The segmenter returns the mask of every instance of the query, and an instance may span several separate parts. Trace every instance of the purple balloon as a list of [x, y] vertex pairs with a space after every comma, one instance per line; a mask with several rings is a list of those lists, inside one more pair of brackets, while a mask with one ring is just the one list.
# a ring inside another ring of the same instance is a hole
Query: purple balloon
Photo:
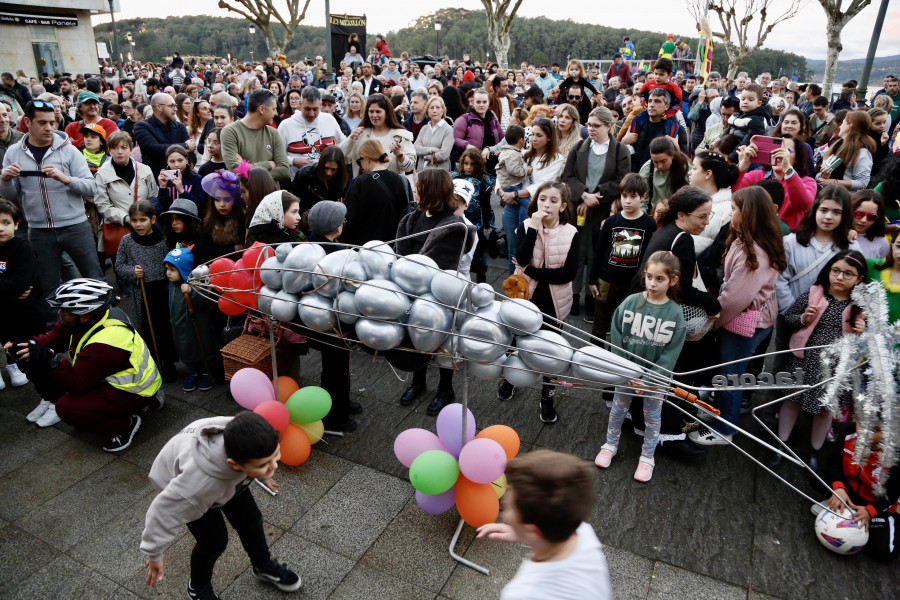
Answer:
[[395, 440], [394, 445], [394, 449], [395, 455], [402, 464], [407, 467], [411, 466], [413, 461], [421, 454], [427, 451], [434, 450], [439, 450], [450, 453], [448, 449], [434, 433], [420, 428], [411, 428], [400, 433]]
[[[443, 408], [437, 418], [436, 427], [438, 436], [450, 452], [457, 458], [464, 444], [462, 437], [462, 429], [463, 405], [458, 403], [452, 403]], [[476, 427], [474, 416], [470, 410], [466, 409], [467, 416], [466, 425], [466, 444], [474, 438]]]
[[237, 371], [232, 377], [230, 384], [231, 394], [239, 405], [248, 410], [253, 410], [261, 403], [272, 400], [276, 400], [272, 381], [262, 371], [252, 368], [244, 368]]
[[491, 439], [480, 438], [473, 440], [465, 445], [460, 452], [459, 459], [460, 470], [470, 481], [481, 484], [490, 483], [496, 480], [504, 473], [507, 463], [507, 458], [503, 447], [497, 442]]
[[418, 505], [423, 511], [430, 514], [440, 514], [445, 512], [454, 506], [455, 502], [455, 485], [449, 490], [441, 494], [433, 495], [425, 494], [417, 490], [415, 494]]

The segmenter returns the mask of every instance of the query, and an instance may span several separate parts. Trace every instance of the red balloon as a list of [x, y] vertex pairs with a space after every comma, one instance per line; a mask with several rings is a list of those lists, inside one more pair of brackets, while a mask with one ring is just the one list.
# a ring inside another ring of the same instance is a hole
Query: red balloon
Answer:
[[456, 484], [455, 493], [455, 498], [458, 511], [462, 519], [471, 526], [477, 528], [486, 524], [495, 522], [499, 514], [499, 500], [491, 484], [477, 484], [467, 479], [464, 475], [460, 474]]
[[259, 404], [253, 411], [262, 416], [279, 432], [284, 433], [288, 426], [290, 417], [289, 412], [286, 406], [277, 400], [270, 400]]
[[235, 316], [241, 314], [247, 310], [246, 306], [240, 304], [228, 293], [223, 293], [218, 300], [218, 306], [221, 312], [230, 316]]
[[303, 463], [309, 458], [311, 451], [311, 446], [309, 438], [305, 432], [299, 427], [290, 422], [281, 436], [280, 449], [281, 447], [281, 462], [290, 466], [297, 466]]
[[210, 284], [220, 287], [228, 287], [230, 277], [231, 273], [228, 272], [234, 270], [235, 262], [227, 258], [220, 258], [210, 263]]
[[234, 269], [237, 270], [243, 270], [246, 268], [243, 260], [242, 258], [235, 261], [234, 265]]
[[258, 269], [267, 258], [274, 256], [274, 252], [272, 249], [261, 242], [256, 242], [244, 251], [242, 260], [247, 267], [253, 269]]
[[254, 290], [253, 281], [253, 276], [247, 269], [242, 271], [236, 271], [230, 274], [229, 283], [229, 287], [234, 290], [249, 291]]

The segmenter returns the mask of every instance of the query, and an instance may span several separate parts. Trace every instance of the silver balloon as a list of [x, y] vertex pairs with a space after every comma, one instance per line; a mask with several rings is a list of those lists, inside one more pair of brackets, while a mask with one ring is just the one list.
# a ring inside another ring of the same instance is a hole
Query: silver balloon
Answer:
[[376, 321], [364, 318], [359, 318], [355, 325], [357, 336], [363, 344], [375, 350], [384, 351], [392, 349], [398, 346], [402, 341], [405, 334], [405, 330], [404, 326], [400, 324], [381, 321]]
[[434, 363], [440, 368], [456, 369], [462, 366], [462, 359], [457, 356], [458, 335], [451, 335], [439, 349], [440, 354], [435, 355]]
[[473, 305], [479, 308], [488, 306], [495, 300], [495, 293], [490, 284], [485, 283], [481, 283], [469, 289], [469, 295]]
[[396, 260], [396, 255], [388, 245], [381, 241], [377, 240], [373, 240], [363, 245], [362, 249], [358, 251], [359, 260], [363, 265], [369, 279], [388, 279], [390, 276], [390, 267]]
[[509, 327], [512, 333], [516, 335], [532, 334], [540, 330], [543, 323], [543, 315], [536, 305], [530, 301], [518, 298], [506, 300], [500, 303], [499, 316], [502, 322]]
[[434, 260], [424, 255], [414, 254], [399, 258], [391, 267], [390, 278], [406, 292], [419, 296], [429, 291], [432, 278], [439, 269]]
[[467, 289], [471, 283], [457, 274], [455, 270], [443, 270], [434, 274], [430, 286], [431, 292], [438, 301], [449, 306], [458, 306], [465, 301]]
[[279, 261], [284, 262], [294, 247], [292, 243], [284, 243], [279, 245], [275, 249], [275, 256]]
[[494, 322], [503, 327], [504, 331], [507, 329], [500, 318], [500, 310], [502, 302], [496, 300], [485, 306], [483, 306], [474, 310], [476, 316], [483, 319]]
[[361, 283], [365, 281], [369, 278], [362, 263], [357, 260], [346, 264], [342, 270], [341, 274], [344, 279], [342, 283], [343, 289], [347, 291], [354, 292], [357, 290]]
[[609, 351], [594, 345], [587, 345], [574, 352], [571, 360], [573, 376], [586, 380], [611, 385], [621, 385], [632, 379], [638, 379], [645, 373], [644, 369], [633, 362]]
[[519, 350], [518, 354], [520, 359], [526, 363], [530, 368], [545, 374], [562, 374], [568, 371], [573, 350], [567, 340], [561, 335], [555, 332], [545, 330], [541, 330], [532, 335], [517, 337], [516, 346]]
[[317, 331], [330, 332], [335, 324], [335, 313], [331, 310], [333, 306], [333, 300], [322, 296], [316, 293], [311, 293], [303, 296], [300, 301], [299, 314], [301, 321], [308, 327]]
[[347, 291], [341, 291], [335, 300], [334, 306], [337, 311], [340, 311], [337, 316], [340, 321], [347, 324], [352, 324], [356, 322], [359, 317], [359, 314], [355, 299], [355, 294]]
[[282, 281], [283, 277], [282, 272], [283, 263], [276, 257], [270, 257], [264, 261], [260, 268], [259, 276], [264, 285], [274, 290], [279, 290], [282, 286]]
[[272, 303], [276, 298], [278, 291], [277, 290], [264, 286], [259, 291], [257, 297], [257, 306], [260, 311], [265, 314], [272, 314]]
[[283, 262], [282, 289], [290, 293], [298, 293], [311, 288], [311, 274], [317, 263], [326, 256], [325, 250], [317, 244], [307, 243], [300, 243], [293, 248]]
[[312, 278], [312, 286], [319, 295], [334, 298], [340, 290], [342, 281], [341, 277], [348, 264], [357, 260], [357, 256], [354, 250], [348, 249], [342, 249], [334, 252], [328, 255], [317, 263]]
[[503, 355], [490, 363], [484, 363], [476, 361], [469, 361], [469, 373], [482, 380], [496, 380], [502, 377], [503, 368], [507, 360], [507, 356]]
[[410, 299], [397, 284], [388, 280], [380, 280], [376, 279], [365, 282], [360, 286], [355, 295], [356, 306], [361, 314], [367, 317], [382, 319], [400, 319], [410, 308]]
[[460, 353], [468, 359], [485, 362], [493, 361], [505, 353], [512, 338], [504, 325], [478, 317], [472, 317], [460, 328], [459, 347]]
[[298, 307], [297, 303], [299, 299], [297, 295], [288, 293], [282, 290], [276, 293], [274, 298], [271, 303], [270, 307], [270, 311], [273, 317], [280, 321], [291, 321], [298, 316]]
[[407, 323], [408, 332], [414, 347], [418, 350], [431, 353], [441, 346], [448, 337], [452, 318], [451, 310], [434, 302], [435, 298], [430, 293], [425, 295], [413, 301]]
[[516, 355], [509, 355], [506, 360], [503, 369], [503, 378], [512, 385], [519, 387], [526, 387], [537, 383], [541, 378], [540, 373], [533, 371]]

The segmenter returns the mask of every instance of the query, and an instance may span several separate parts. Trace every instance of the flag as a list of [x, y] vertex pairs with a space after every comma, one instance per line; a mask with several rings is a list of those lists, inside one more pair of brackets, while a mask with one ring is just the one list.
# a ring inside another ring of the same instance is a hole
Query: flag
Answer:
[[705, 79], [712, 69], [711, 64], [712, 64], [713, 50], [714, 43], [711, 39], [707, 38], [704, 43], [704, 47], [701, 51], [701, 66], [700, 73]]

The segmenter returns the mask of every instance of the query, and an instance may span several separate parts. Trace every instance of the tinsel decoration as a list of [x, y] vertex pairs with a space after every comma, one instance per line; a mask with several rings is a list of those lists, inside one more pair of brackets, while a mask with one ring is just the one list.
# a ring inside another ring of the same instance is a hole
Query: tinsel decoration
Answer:
[[[897, 410], [897, 377], [900, 358], [897, 348], [900, 343], [900, 323], [889, 324], [886, 291], [880, 281], [854, 287], [852, 302], [861, 308], [867, 323], [865, 331], [861, 335], [847, 334], [823, 352], [823, 363], [828, 377], [835, 377], [827, 385], [821, 401], [823, 407], [835, 416], [840, 415], [839, 398], [843, 393], [852, 393], [854, 400], [854, 417], [858, 432], [854, 460], [858, 464], [865, 464], [872, 452], [880, 453], [874, 468], [874, 492], [880, 496], [886, 495], [884, 486], [889, 471], [898, 461], [897, 447], [900, 442], [900, 414]], [[859, 377], [859, 365], [866, 361], [864, 376]], [[877, 443], [874, 438], [880, 430], [881, 436]]]

